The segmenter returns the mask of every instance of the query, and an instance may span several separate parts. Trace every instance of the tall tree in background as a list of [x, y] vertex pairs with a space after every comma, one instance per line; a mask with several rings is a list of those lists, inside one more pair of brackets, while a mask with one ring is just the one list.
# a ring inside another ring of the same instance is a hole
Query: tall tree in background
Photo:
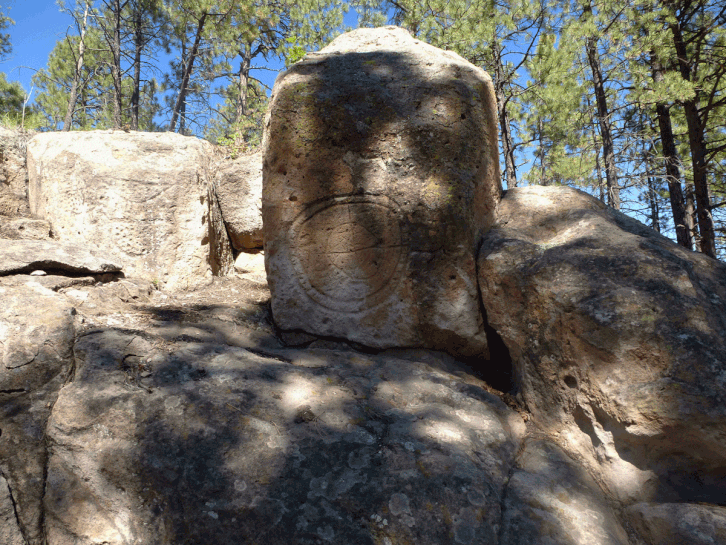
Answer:
[[[62, 128], [62, 131], [70, 131], [77, 100], [79, 87], [82, 83], [82, 79], [86, 45], [85, 40], [86, 33], [88, 26], [88, 19], [91, 8], [91, 4], [90, 0], [86, 0], [76, 4], [76, 9], [72, 9], [66, 8], [63, 2], [59, 2], [59, 7], [73, 18], [79, 34], [77, 55], [73, 49], [70, 50], [71, 54], [75, 56], [75, 70], [73, 76], [73, 80], [69, 94], [67, 108]], [[70, 43], [70, 39], [67, 35], [66, 40]]]
[[[692, 84], [693, 94], [682, 103], [687, 124], [700, 239], [699, 244], [701, 252], [716, 258], [715, 234], [708, 178], [709, 174], [709, 163], [719, 151], [725, 148], [719, 144], [715, 149], [709, 149], [708, 143], [711, 114], [726, 102], [726, 98], [723, 94], [723, 79], [726, 72], [724, 49], [725, 45], [723, 27], [726, 23], [726, 5], [720, 2], [679, 0], [672, 2], [666, 0], [665, 4], [671, 11], [668, 26], [672, 36], [679, 71], [683, 80]], [[718, 123], [723, 124], [722, 118]]]

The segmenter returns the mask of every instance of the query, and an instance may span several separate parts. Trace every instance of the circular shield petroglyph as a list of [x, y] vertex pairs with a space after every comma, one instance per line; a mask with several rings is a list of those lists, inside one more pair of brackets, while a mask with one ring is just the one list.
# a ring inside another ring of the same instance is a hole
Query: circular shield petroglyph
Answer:
[[402, 264], [402, 235], [396, 205], [387, 197], [367, 195], [336, 197], [311, 205], [298, 216], [292, 227], [293, 263], [299, 282], [311, 298], [319, 304], [334, 311], [357, 312], [376, 305], [383, 301], [397, 284]]

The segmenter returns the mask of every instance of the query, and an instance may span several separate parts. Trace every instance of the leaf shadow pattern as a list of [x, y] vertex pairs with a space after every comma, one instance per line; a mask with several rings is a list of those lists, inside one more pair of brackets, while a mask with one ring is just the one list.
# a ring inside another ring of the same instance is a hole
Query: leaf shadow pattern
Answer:
[[[277, 359], [225, 344], [162, 340], [151, 332], [108, 329], [90, 333], [78, 340], [76, 379], [62, 390], [49, 427], [51, 449], [45, 500], [47, 533], [50, 544], [72, 535], [79, 542], [186, 544], [219, 543], [495, 543], [499, 529], [503, 491], [524, 431], [521, 418], [474, 377], [460, 370], [451, 357], [431, 352], [404, 351], [369, 354], [354, 351], [276, 349]], [[150, 372], [141, 388], [126, 383], [119, 362], [130, 352], [142, 353]]]

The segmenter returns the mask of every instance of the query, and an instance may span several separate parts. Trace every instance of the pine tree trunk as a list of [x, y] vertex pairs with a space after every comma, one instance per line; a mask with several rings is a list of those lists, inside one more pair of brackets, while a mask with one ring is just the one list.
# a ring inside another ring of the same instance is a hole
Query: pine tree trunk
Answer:
[[495, 75], [494, 81], [498, 110], [498, 114], [500, 129], [500, 139], [505, 161], [505, 165], [504, 176], [507, 188], [512, 188], [517, 187], [516, 167], [510, 121], [507, 108], [507, 102], [504, 91], [504, 68], [501, 57], [501, 52], [496, 41], [492, 44], [492, 49], [495, 59], [495, 63], [494, 67]]
[[249, 73], [251, 68], [252, 52], [251, 46], [249, 43], [240, 53], [242, 60], [240, 64], [238, 83], [238, 96], [236, 112], [236, 123], [239, 124], [248, 112], [248, 95]]
[[620, 210], [620, 198], [614, 149], [614, 144], [611, 131], [605, 87], [597, 53], [596, 42], [595, 38], [587, 38], [587, 51], [588, 59], [593, 76], [593, 81], [597, 110], [597, 114], [602, 142], [608, 200], [608, 204], [616, 210]]
[[169, 131], [174, 132], [176, 125], [182, 106], [185, 102], [190, 78], [193, 68], [194, 62], [198, 53], [207, 16], [206, 11], [199, 20], [192, 49], [189, 55], [187, 62], [184, 66], [181, 87], [174, 107]]
[[78, 89], [80, 82], [84, 61], [85, 49], [85, 37], [87, 25], [87, 20], [89, 9], [89, 3], [86, 2], [84, 10], [83, 22], [80, 30], [79, 47], [79, 52], [73, 81], [69, 96], [67, 109], [62, 130], [64, 132], [70, 131], [72, 124], [73, 116], [78, 96]]
[[[699, 92], [696, 88], [696, 97], [683, 102], [688, 131], [692, 163], [693, 179], [696, 201], [696, 206], [700, 238], [699, 247], [701, 252], [711, 257], [716, 258], [714, 225], [711, 213], [711, 207], [707, 175], [708, 171], [706, 156], [707, 152], [705, 140], [705, 133], [698, 106]], [[689, 82], [692, 78], [691, 69], [688, 62], [688, 54], [685, 42], [681, 31], [680, 24], [676, 22], [670, 25], [674, 40], [674, 44], [682, 77]]]
[[120, 0], [114, 0], [112, 11], [114, 18], [113, 34], [111, 41], [112, 64], [111, 69], [114, 88], [113, 105], [113, 124], [116, 129], [121, 128], [122, 124], [122, 88], [121, 65], [121, 16], [122, 6]]
[[134, 20], [134, 60], [133, 91], [131, 99], [131, 130], [139, 130], [139, 114], [140, 98], [141, 76], [141, 54], [144, 46], [143, 25], [142, 11], [141, 6], [137, 4], [135, 7]]

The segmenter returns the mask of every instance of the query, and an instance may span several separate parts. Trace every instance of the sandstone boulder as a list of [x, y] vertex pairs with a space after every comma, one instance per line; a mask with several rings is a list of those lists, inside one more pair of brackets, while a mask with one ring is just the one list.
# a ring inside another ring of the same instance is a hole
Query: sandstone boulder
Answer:
[[263, 244], [261, 208], [262, 182], [262, 152], [256, 152], [219, 165], [215, 176], [217, 194], [221, 211], [229, 236], [230, 242], [235, 250], [240, 251], [262, 248]]
[[262, 208], [268, 276], [275, 322], [283, 329], [352, 340], [372, 347], [415, 346], [444, 349], [456, 355], [486, 355], [487, 347], [476, 287], [475, 247], [480, 236], [491, 224], [500, 194], [495, 97], [489, 75], [452, 52], [445, 52], [412, 38], [404, 29], [390, 28], [360, 29], [339, 37], [319, 53], [311, 54], [277, 78], [268, 114], [264, 152]]
[[670, 545], [674, 544], [703, 545], [718, 545], [726, 543], [726, 507], [683, 503], [659, 504], [638, 503], [627, 509], [631, 523], [638, 534], [647, 545]]
[[184, 287], [207, 280], [213, 274], [223, 274], [232, 266], [232, 258], [208, 167], [211, 145], [198, 139], [169, 133], [126, 133], [109, 131], [38, 134], [28, 145], [29, 193], [31, 213], [52, 222], [54, 234], [63, 242], [94, 243], [117, 258], [127, 273], [153, 278], [172, 287]]
[[689, 252], [636, 221], [610, 209], [586, 194], [566, 187], [531, 187], [509, 190], [501, 202], [495, 226], [484, 238], [479, 257], [480, 288], [489, 323], [500, 334], [510, 353], [523, 400], [543, 427], [561, 435], [563, 446], [591, 464], [591, 470], [601, 478], [609, 491], [622, 501], [673, 501], [723, 504], [726, 499], [726, 325], [726, 265], [701, 255]]
[[49, 271], [63, 271], [69, 274], [96, 274], [120, 272], [122, 267], [99, 256], [101, 252], [97, 249], [91, 249], [88, 245], [84, 245], [47, 240], [20, 240], [0, 239], [0, 275], [4, 275], [31, 272], [36, 270]]

